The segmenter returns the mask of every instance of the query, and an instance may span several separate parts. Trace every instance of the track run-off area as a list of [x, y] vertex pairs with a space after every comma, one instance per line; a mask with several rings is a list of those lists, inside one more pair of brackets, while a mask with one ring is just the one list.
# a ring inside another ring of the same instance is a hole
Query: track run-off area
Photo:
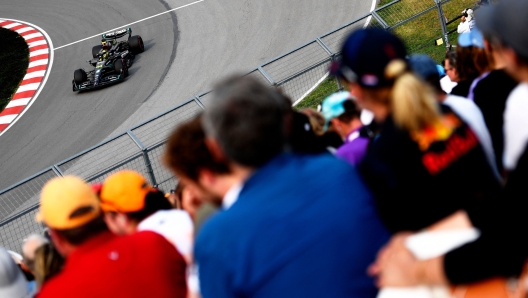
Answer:
[[[318, 36], [369, 12], [375, 3], [361, 0], [261, 0], [257, 1], [241, 0], [127, 0], [38, 0], [3, 0], [0, 4], [0, 18], [20, 20], [34, 24], [47, 32], [53, 44], [53, 66], [39, 96], [10, 129], [0, 136], [0, 190], [98, 143], [107, 138], [211, 88], [216, 81], [230, 74], [247, 71]], [[137, 56], [125, 82], [93, 92], [73, 93], [71, 84], [74, 69], [91, 67], [84, 61], [91, 58], [91, 47], [100, 43], [100, 34], [122, 27], [130, 27], [134, 35], [142, 35], [145, 45], [145, 52]]]

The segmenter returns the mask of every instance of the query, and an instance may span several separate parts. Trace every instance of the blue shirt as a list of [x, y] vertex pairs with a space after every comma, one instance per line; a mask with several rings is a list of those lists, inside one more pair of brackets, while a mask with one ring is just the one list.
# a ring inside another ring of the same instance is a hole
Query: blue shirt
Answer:
[[198, 265], [201, 291], [204, 298], [217, 297], [375, 297], [377, 291], [373, 281], [366, 273], [367, 268], [374, 260], [379, 249], [388, 239], [389, 235], [377, 215], [372, 197], [353, 168], [345, 162], [329, 155], [305, 156], [282, 154], [259, 169], [246, 181], [235, 204], [227, 210], [219, 213], [206, 224], [198, 236], [195, 251], [195, 258]]

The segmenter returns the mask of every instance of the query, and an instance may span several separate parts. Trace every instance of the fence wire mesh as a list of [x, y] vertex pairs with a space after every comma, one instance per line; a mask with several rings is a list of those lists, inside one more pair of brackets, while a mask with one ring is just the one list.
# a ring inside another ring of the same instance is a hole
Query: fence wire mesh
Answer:
[[37, 223], [34, 219], [36, 214], [39, 209], [35, 207], [28, 210], [22, 215], [12, 220], [1, 226], [0, 239], [0, 245], [5, 248], [13, 251], [20, 252], [23, 239], [29, 235], [34, 234], [42, 234], [44, 231], [44, 225]]
[[116, 172], [125, 169], [137, 171], [146, 177], [149, 177], [149, 172], [146, 165], [141, 153], [134, 156], [129, 157], [129, 158], [103, 170], [85, 179], [87, 182], [94, 183], [102, 183], [107, 177]]
[[272, 61], [264, 65], [263, 68], [273, 79], [276, 83], [284, 80], [308, 68], [330, 56], [330, 54], [325, 51], [323, 47], [315, 41], [314, 41], [286, 55]]
[[340, 50], [342, 44], [347, 36], [356, 29], [363, 28], [368, 20], [371, 20], [372, 17], [366, 16], [362, 18], [351, 23], [336, 30], [331, 32], [324, 35], [320, 38], [325, 45], [334, 53], [338, 53]]
[[1, 193], [0, 196], [0, 222], [9, 217], [11, 217], [22, 210], [38, 203], [40, 192], [45, 183], [49, 180], [57, 176], [51, 169], [36, 176], [29, 180], [20, 184], [15, 187]]
[[199, 101], [205, 106], [205, 108], [209, 107], [209, 106], [211, 103], [212, 97], [213, 95], [211, 91], [207, 92], [206, 92], [198, 96]]
[[167, 192], [172, 189], [174, 189], [177, 182], [173, 175], [162, 163], [162, 157], [164, 153], [165, 147], [165, 143], [161, 143], [151, 148], [147, 151], [149, 159], [150, 159], [153, 172], [156, 179], [156, 183], [159, 189]]
[[191, 100], [171, 111], [149, 121], [133, 129], [132, 132], [146, 148], [165, 141], [169, 134], [177, 125], [190, 119], [202, 111], [202, 109], [195, 100]]
[[118, 137], [110, 141], [104, 143], [82, 154], [62, 163], [58, 164], [58, 168], [66, 175], [75, 175], [85, 179], [89, 179], [103, 171], [139, 153], [140, 149], [130, 137], [126, 134], [123, 134]]
[[318, 63], [294, 75], [289, 78], [282, 81], [277, 84], [282, 90], [285, 94], [289, 96], [293, 103], [297, 100], [304, 98], [307, 94], [313, 91], [313, 87], [318, 85], [326, 78], [328, 74], [328, 70], [331, 62], [331, 58], [326, 58]]
[[392, 2], [380, 9], [376, 10], [377, 14], [386, 22], [389, 27], [394, 27], [406, 22], [428, 10], [435, 8], [435, 2], [431, 0], [432, 1], [416, 0], [402, 0]]
[[[0, 191], [0, 246], [16, 251], [20, 251], [22, 239], [33, 233], [42, 233], [43, 227], [34, 221], [40, 190], [47, 181], [56, 176], [70, 174], [76, 175], [90, 182], [101, 182], [109, 175], [121, 169], [133, 169], [143, 174], [161, 189], [167, 191], [174, 188], [177, 182], [170, 171], [163, 166], [161, 159], [165, 149], [165, 141], [170, 131], [179, 124], [188, 120], [201, 111], [203, 107], [208, 108], [214, 99], [213, 93], [205, 92], [188, 101], [182, 105], [133, 128], [129, 131], [96, 146], [6, 190]], [[398, 0], [388, 3], [389, 0], [381, 0], [380, 8], [348, 24], [330, 32], [314, 40], [251, 71], [247, 75], [255, 78], [266, 85], [280, 87], [294, 102], [306, 98], [300, 106], [307, 103], [319, 102], [328, 95], [338, 90], [339, 86], [334, 78], [328, 77], [328, 69], [331, 61], [339, 58], [339, 52], [345, 38], [354, 30], [366, 27], [387, 29], [406, 37], [405, 41], [410, 53], [419, 52], [429, 54], [438, 61], [445, 52], [445, 47], [434, 46], [434, 40], [443, 37], [436, 2], [432, 0]], [[446, 21], [457, 17], [465, 7], [473, 7], [477, 0], [443, 0], [442, 5]], [[455, 29], [459, 21], [448, 24], [448, 31]], [[448, 36], [452, 42], [456, 40], [456, 33]]]

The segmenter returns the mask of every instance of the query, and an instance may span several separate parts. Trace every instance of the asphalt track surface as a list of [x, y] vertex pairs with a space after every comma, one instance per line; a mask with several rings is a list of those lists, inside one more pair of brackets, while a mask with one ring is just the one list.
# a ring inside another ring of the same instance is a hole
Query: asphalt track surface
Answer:
[[[128, 79], [123, 83], [100, 90], [78, 94], [72, 92], [71, 82], [74, 69], [82, 67], [91, 68], [85, 61], [91, 57], [91, 47], [101, 42], [97, 37], [55, 50], [53, 65], [48, 81], [36, 101], [18, 122], [0, 137], [0, 190], [11, 185], [100, 142], [107, 138], [211, 88], [212, 84], [220, 78], [235, 72], [245, 72], [326, 32], [367, 13], [373, 4], [370, 0], [206, 0], [197, 4], [132, 25], [133, 34], [143, 36], [146, 51], [137, 56]], [[87, 37], [193, 2], [193, 0], [28, 0], [1, 0], [0, 5], [0, 17], [16, 19], [33, 23], [47, 32], [56, 48]]]

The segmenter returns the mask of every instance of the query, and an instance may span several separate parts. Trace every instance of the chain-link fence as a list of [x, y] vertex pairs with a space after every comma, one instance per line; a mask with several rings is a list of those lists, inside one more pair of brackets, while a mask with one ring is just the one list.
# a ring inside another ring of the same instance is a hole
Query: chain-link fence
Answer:
[[[34, 216], [38, 208], [38, 201], [40, 190], [47, 181], [54, 177], [71, 174], [79, 176], [89, 182], [102, 182], [108, 175], [122, 169], [133, 169], [143, 174], [155, 185], [164, 190], [173, 189], [176, 183], [171, 173], [160, 164], [168, 133], [179, 124], [190, 119], [208, 107], [213, 99], [211, 92], [204, 92], [184, 103], [91, 148], [51, 167], [23, 181], [0, 192], [0, 246], [19, 252], [22, 239], [29, 234], [42, 232], [44, 227], [34, 222]], [[431, 43], [436, 37], [441, 38], [443, 33], [439, 17], [442, 6], [446, 7], [445, 11], [455, 14], [476, 0], [448, 0], [438, 3], [434, 0], [396, 0], [386, 4], [382, 3], [379, 8], [352, 22], [321, 36], [302, 46], [259, 66], [247, 74], [256, 78], [270, 87], [279, 87], [296, 103], [303, 99], [321, 84], [331, 84], [320, 96], [324, 97], [330, 93], [338, 90], [339, 86], [335, 80], [328, 78], [328, 69], [331, 62], [339, 57], [339, 51], [344, 38], [355, 29], [367, 27], [375, 27], [393, 31], [401, 35], [406, 41], [411, 52], [424, 49], [419, 43], [429, 43], [428, 37], [421, 37], [408, 33], [408, 28], [426, 26], [430, 32]], [[435, 50], [445, 52], [445, 47], [436, 47]]]

